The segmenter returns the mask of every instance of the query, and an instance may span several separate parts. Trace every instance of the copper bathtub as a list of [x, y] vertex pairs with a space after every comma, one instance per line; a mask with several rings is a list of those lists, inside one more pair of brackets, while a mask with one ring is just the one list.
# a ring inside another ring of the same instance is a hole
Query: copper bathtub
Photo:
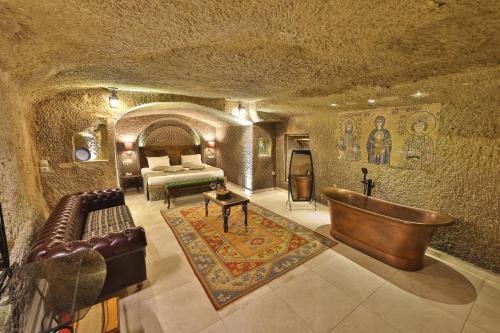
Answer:
[[331, 236], [379, 260], [402, 270], [415, 271], [422, 268], [425, 252], [437, 227], [448, 226], [456, 222], [454, 218], [446, 214], [396, 204], [363, 195], [349, 190], [327, 187], [321, 192], [328, 198], [331, 222]]

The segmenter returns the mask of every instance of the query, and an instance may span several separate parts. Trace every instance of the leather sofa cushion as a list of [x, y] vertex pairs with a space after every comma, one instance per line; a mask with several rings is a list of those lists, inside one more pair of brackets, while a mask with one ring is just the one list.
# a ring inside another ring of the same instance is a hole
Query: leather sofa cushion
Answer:
[[89, 240], [96, 237], [104, 237], [110, 233], [122, 232], [126, 229], [133, 228], [135, 227], [130, 211], [126, 205], [121, 205], [94, 211], [93, 211], [88, 214], [82, 238], [82, 240]]

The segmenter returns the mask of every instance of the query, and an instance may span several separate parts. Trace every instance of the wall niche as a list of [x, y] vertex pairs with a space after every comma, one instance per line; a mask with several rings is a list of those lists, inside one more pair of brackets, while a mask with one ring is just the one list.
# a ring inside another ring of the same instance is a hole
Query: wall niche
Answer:
[[100, 119], [92, 126], [74, 134], [72, 138], [73, 144], [73, 157], [76, 162], [107, 161], [108, 159], [109, 152], [108, 145], [108, 133], [106, 119]]
[[271, 157], [272, 149], [272, 143], [270, 138], [261, 136], [258, 140], [258, 156], [259, 158], [264, 157]]

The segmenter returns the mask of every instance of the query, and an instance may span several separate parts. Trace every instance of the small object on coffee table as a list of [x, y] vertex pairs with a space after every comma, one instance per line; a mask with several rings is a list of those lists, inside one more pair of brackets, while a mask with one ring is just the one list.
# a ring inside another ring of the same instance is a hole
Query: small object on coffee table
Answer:
[[247, 206], [250, 200], [247, 198], [226, 190], [228, 193], [228, 197], [225, 199], [218, 199], [216, 191], [204, 192], [203, 194], [205, 198], [205, 213], [208, 217], [208, 205], [211, 200], [216, 204], [222, 208], [222, 214], [224, 222], [224, 232], [227, 232], [229, 227], [228, 223], [231, 207], [237, 206], [241, 205], [245, 216], [245, 228], [248, 224]]
[[228, 199], [230, 197], [231, 193], [229, 190], [223, 189], [218, 189], [220, 190], [215, 190], [216, 196], [217, 199], [221, 200]]

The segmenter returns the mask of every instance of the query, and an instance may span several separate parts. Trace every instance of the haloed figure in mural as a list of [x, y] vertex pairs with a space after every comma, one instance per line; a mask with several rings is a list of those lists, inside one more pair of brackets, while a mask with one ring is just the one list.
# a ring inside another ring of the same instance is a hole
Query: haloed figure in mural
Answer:
[[372, 164], [378, 164], [389, 165], [392, 146], [391, 136], [389, 131], [386, 129], [384, 129], [385, 122], [385, 118], [382, 116], [377, 116], [374, 121], [375, 125], [375, 129], [371, 131], [368, 138], [367, 143], [368, 162]]
[[360, 156], [359, 141], [357, 135], [356, 135], [353, 121], [351, 119], [347, 119], [344, 123], [344, 131], [341, 137], [340, 137], [338, 146], [339, 152], [339, 159], [350, 161], [360, 161]]
[[411, 124], [408, 129], [412, 133], [406, 140], [403, 147], [404, 154], [406, 163], [406, 167], [411, 169], [430, 170], [432, 166], [434, 155], [433, 139], [428, 134], [433, 128], [429, 124], [428, 117], [433, 115], [428, 114], [417, 117], [413, 117], [410, 122]]

